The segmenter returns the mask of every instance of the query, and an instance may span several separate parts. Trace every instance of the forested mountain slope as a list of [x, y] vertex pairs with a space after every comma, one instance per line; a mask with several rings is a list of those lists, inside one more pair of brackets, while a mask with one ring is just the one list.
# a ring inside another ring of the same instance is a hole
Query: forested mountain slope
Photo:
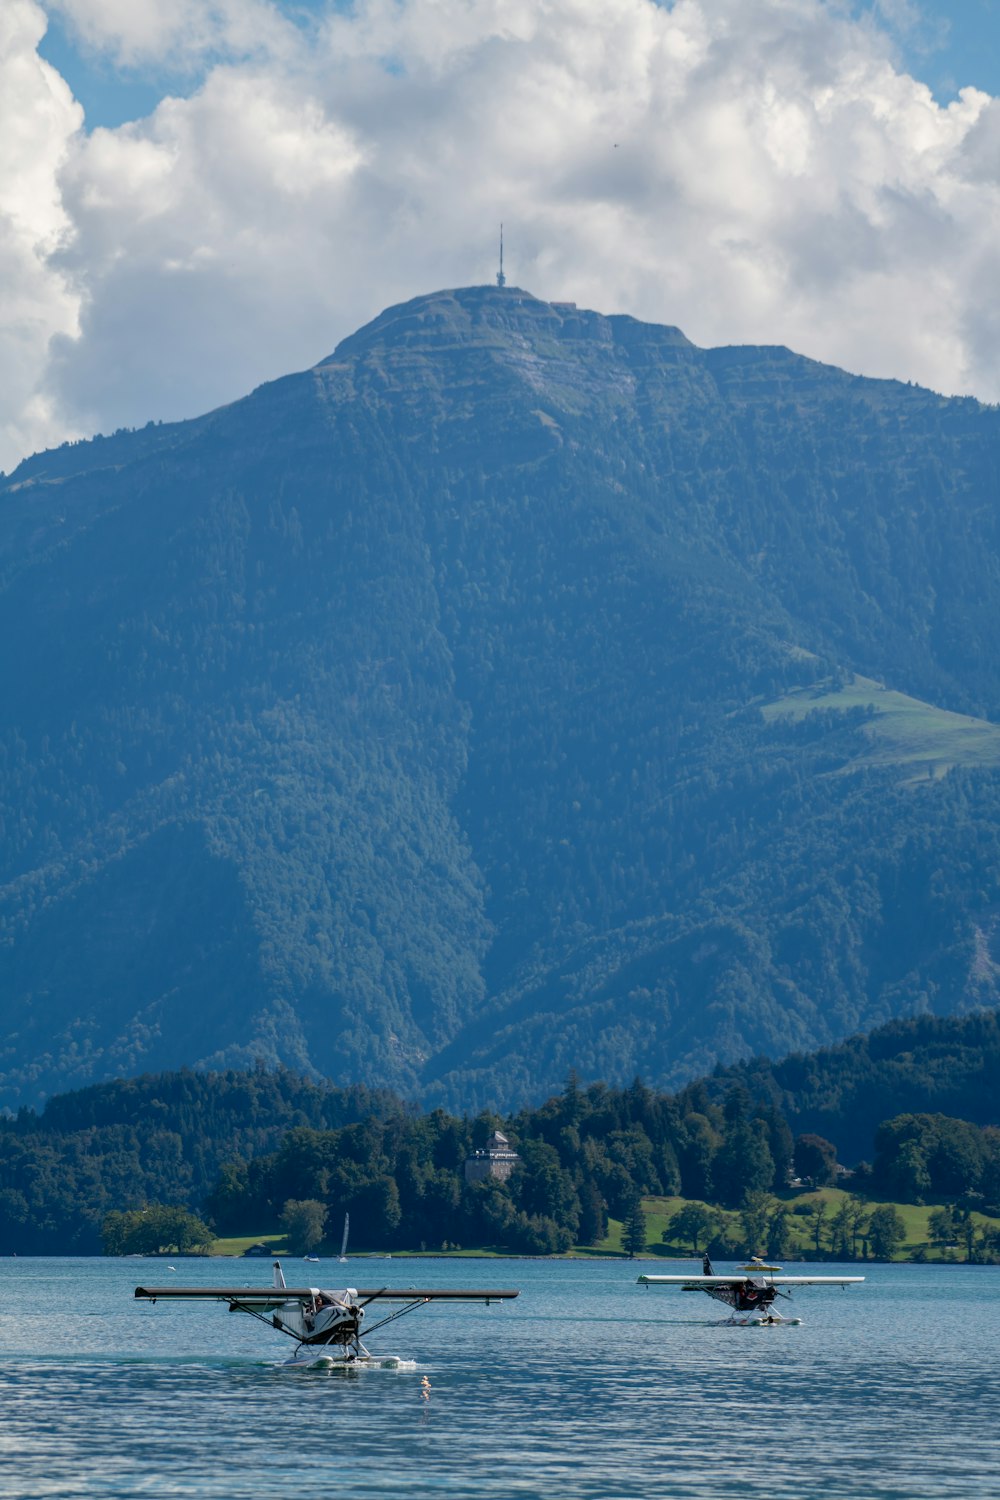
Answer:
[[[144, 429], [36, 456], [0, 485], [1, 1098], [11, 1104], [139, 1068], [281, 1062], [470, 1109], [537, 1099], [575, 1067], [585, 1076], [676, 1085], [723, 1060], [816, 1047], [900, 1014], [957, 1012], [997, 999], [999, 661], [993, 645], [1000, 593], [1000, 411], [894, 383], [863, 380], [776, 348], [697, 350], [678, 331], [541, 302], [514, 288], [440, 292], [388, 311], [321, 363], [194, 422]], [[914, 703], [935, 732], [926, 756], [877, 728], [889, 723], [855, 673]]]
[[759, 1057], [718, 1071], [705, 1084], [714, 1101], [722, 1101], [734, 1086], [744, 1086], [756, 1102], [773, 1106], [784, 1116], [794, 1134], [817, 1132], [835, 1142], [844, 1162], [871, 1159], [877, 1127], [892, 1116], [917, 1113], [948, 1116], [991, 1128], [1000, 1125], [1000, 1015], [994, 1011], [985, 1011], [948, 1019], [929, 1015], [888, 1023], [868, 1035], [860, 1035], [811, 1054], [796, 1054], [774, 1062]]

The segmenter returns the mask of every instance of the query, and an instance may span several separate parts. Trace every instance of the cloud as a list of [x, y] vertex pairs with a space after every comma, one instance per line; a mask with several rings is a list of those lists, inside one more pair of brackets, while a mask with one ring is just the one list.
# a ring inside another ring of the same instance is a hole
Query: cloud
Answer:
[[153, 63], [157, 68], [195, 66], [205, 57], [283, 56], [294, 46], [295, 28], [271, 0], [49, 0], [49, 10], [63, 19], [86, 47], [110, 54], [120, 66], [131, 68]]
[[[101, 0], [59, 0], [83, 31], [124, 58], [181, 43], [176, 19], [200, 10], [210, 51], [187, 98], [166, 98], [146, 121], [82, 134], [64, 89], [48, 155], [49, 232], [36, 240], [32, 265], [49, 299], [33, 357], [43, 370], [31, 393], [69, 432], [194, 414], [318, 357], [383, 306], [423, 291], [492, 278], [497, 221], [505, 220], [510, 279], [538, 294], [679, 325], [698, 343], [778, 342], [852, 369], [1000, 399], [1000, 347], [987, 317], [1000, 270], [998, 103], [970, 88], [943, 109], [923, 84], [897, 69], [887, 32], [819, 0], [376, 0], [326, 11], [307, 32], [291, 29], [276, 7], [240, 0], [208, 7]], [[33, 65], [32, 28], [20, 37], [22, 68]], [[32, 0], [8, 0], [21, 13], [38, 16]]]
[[0, 284], [4, 288], [0, 321], [0, 465], [64, 432], [64, 419], [55, 412], [46, 379], [51, 342], [56, 335], [76, 336], [78, 329], [78, 300], [52, 259], [70, 231], [70, 222], [61, 201], [58, 173], [83, 116], [60, 76], [37, 56], [36, 48], [45, 28], [45, 18], [31, 0], [7, 0], [0, 12]]

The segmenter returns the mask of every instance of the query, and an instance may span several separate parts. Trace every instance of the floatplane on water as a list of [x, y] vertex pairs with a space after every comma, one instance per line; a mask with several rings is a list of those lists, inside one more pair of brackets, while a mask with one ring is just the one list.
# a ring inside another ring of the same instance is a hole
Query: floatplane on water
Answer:
[[702, 1291], [731, 1308], [728, 1323], [755, 1326], [799, 1324], [802, 1320], [797, 1317], [785, 1317], [774, 1309], [774, 1301], [780, 1296], [791, 1300], [792, 1289], [810, 1286], [836, 1286], [844, 1288], [865, 1281], [863, 1276], [789, 1276], [773, 1274], [781, 1267], [770, 1267], [758, 1262], [728, 1274], [715, 1274], [709, 1257], [705, 1254], [702, 1275], [667, 1275], [643, 1274], [638, 1277], [639, 1285], [673, 1287], [685, 1291]]
[[403, 1361], [397, 1356], [372, 1356], [360, 1338], [366, 1308], [375, 1302], [402, 1304], [364, 1330], [367, 1336], [404, 1315], [435, 1300], [486, 1303], [517, 1298], [518, 1290], [488, 1289], [484, 1290], [392, 1288], [326, 1290], [318, 1288], [287, 1288], [280, 1262], [274, 1262], [272, 1288], [191, 1287], [135, 1288], [135, 1298], [155, 1303], [160, 1300], [211, 1301], [228, 1304], [229, 1311], [246, 1313], [296, 1341], [296, 1349], [287, 1364], [314, 1367], [352, 1367], [363, 1365], [398, 1368]]

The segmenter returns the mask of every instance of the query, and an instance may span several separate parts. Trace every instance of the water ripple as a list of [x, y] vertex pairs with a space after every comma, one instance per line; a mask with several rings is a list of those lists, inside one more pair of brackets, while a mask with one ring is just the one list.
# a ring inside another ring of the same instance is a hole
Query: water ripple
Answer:
[[[640, 1291], [627, 1264], [490, 1263], [491, 1278], [523, 1287], [517, 1304], [489, 1309], [435, 1306], [381, 1336], [379, 1346], [416, 1359], [408, 1369], [337, 1372], [281, 1369], [285, 1349], [252, 1321], [193, 1306], [139, 1306], [130, 1299], [136, 1266], [104, 1261], [0, 1262], [0, 1365], [4, 1394], [0, 1441], [0, 1496], [5, 1500], [122, 1500], [155, 1494], [159, 1500], [267, 1500], [335, 1491], [356, 1500], [406, 1493], [407, 1500], [530, 1500], [555, 1494], [592, 1500], [720, 1500], [768, 1496], [778, 1500], [955, 1500], [1000, 1493], [1000, 1451], [995, 1433], [1000, 1383], [994, 1357], [1000, 1331], [1000, 1270], [957, 1267], [874, 1267], [865, 1286], [848, 1295], [817, 1289], [801, 1298], [802, 1327], [766, 1329], [722, 1328], [690, 1299]], [[478, 1276], [467, 1266], [407, 1263], [404, 1278], [440, 1284]], [[185, 1262], [184, 1278], [209, 1284], [219, 1279], [219, 1264]], [[419, 1393], [423, 1375], [432, 1382], [429, 1401]]]

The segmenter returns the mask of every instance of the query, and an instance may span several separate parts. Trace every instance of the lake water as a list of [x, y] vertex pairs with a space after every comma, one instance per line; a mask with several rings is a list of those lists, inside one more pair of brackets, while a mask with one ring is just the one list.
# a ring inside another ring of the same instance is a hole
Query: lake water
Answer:
[[[292, 1345], [251, 1319], [217, 1306], [134, 1302], [135, 1284], [268, 1284], [269, 1262], [178, 1260], [173, 1275], [162, 1261], [12, 1259], [0, 1261], [0, 1497], [121, 1497], [405, 1497], [409, 1500], [559, 1496], [617, 1500], [727, 1500], [745, 1496], [877, 1500], [1000, 1495], [1000, 1268], [868, 1266], [866, 1284], [848, 1291], [814, 1288], [795, 1295], [802, 1326], [757, 1329], [717, 1326], [725, 1309], [701, 1296], [637, 1287], [639, 1269], [684, 1270], [673, 1263], [365, 1260], [309, 1266], [287, 1261], [290, 1284], [503, 1285], [522, 1289], [514, 1304], [425, 1307], [371, 1338], [371, 1349], [415, 1360], [413, 1367], [337, 1373], [280, 1368]], [[430, 1399], [420, 1397], [423, 1375], [431, 1381]]]

